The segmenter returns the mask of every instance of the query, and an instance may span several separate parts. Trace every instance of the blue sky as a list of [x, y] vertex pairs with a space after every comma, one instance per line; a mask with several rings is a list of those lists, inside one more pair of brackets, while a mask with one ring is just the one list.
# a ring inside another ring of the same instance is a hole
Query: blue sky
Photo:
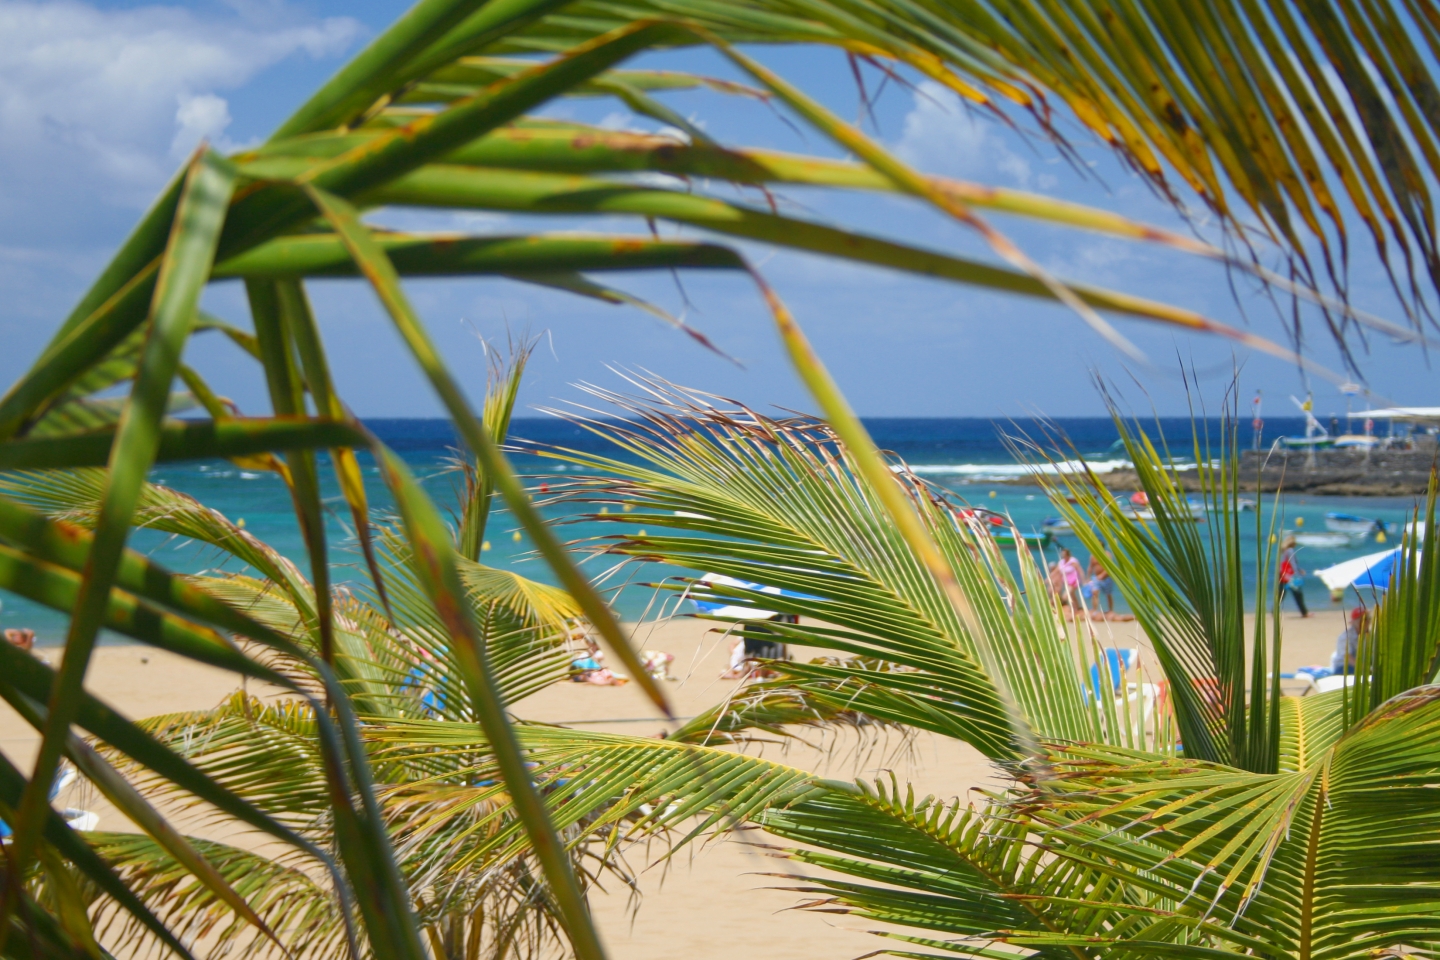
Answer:
[[[229, 150], [263, 137], [353, 52], [403, 10], [403, 2], [240, 0], [170, 4], [0, 1], [0, 336], [0, 381], [18, 376], [174, 168], [202, 137]], [[786, 300], [861, 414], [894, 416], [1087, 415], [1102, 411], [1091, 381], [1094, 370], [1117, 380], [1131, 401], [1175, 414], [1186, 409], [1178, 359], [1194, 364], [1212, 406], [1230, 376], [1230, 344], [1123, 319], [1115, 324], [1147, 354], [1151, 367], [1129, 362], [1063, 307], [760, 247], [744, 249]], [[780, 352], [768, 315], [748, 279], [695, 273], [682, 277], [683, 292], [669, 275], [616, 276], [611, 282], [685, 316], [744, 366], [719, 358], [644, 314], [498, 280], [411, 282], [409, 290], [453, 367], [475, 391], [484, 380], [483, 337], [504, 342], [507, 331], [542, 335], [522, 401], [534, 405], [579, 396], [567, 385], [582, 380], [617, 386], [612, 366], [644, 368], [682, 383], [756, 403], [810, 406]], [[1099, 147], [1079, 136], [1084, 173], [1059, 160], [1053, 148], [968, 114], [941, 90], [889, 85], [876, 109], [880, 138], [906, 160], [930, 172], [1042, 192], [1177, 228], [1180, 219]], [[1222, 269], [1159, 249], [996, 217], [993, 222], [1058, 276], [1172, 302], [1277, 339], [1284, 336], [1272, 307], [1248, 289], [1236, 299]], [[361, 416], [426, 416], [439, 410], [365, 287], [353, 282], [323, 282], [311, 291], [344, 396]], [[787, 189], [781, 199], [800, 214], [925, 246], [989, 258], [975, 235], [910, 201]], [[816, 133], [799, 134], [765, 106], [709, 93], [670, 96], [666, 101], [724, 143], [838, 156]], [[1373, 337], [1361, 366], [1382, 403], [1440, 404], [1423, 352]], [[857, 95], [847, 64], [831, 53], [771, 48], [759, 56], [845, 117], [857, 116]], [[540, 229], [645, 230], [643, 223], [427, 215], [380, 210], [373, 221], [410, 228], [506, 233]], [[248, 412], [265, 412], [263, 384], [256, 370], [225, 344], [201, 339], [188, 358]], [[1284, 397], [1307, 387], [1292, 365], [1242, 353], [1242, 394], [1263, 388], [1272, 415], [1293, 413]], [[1384, 278], [1358, 236], [1351, 276], [1357, 304], [1398, 321]], [[619, 127], [656, 129], [609, 100], [560, 104], [552, 113]], [[735, 76], [717, 57], [694, 52], [651, 56], [647, 64]], [[207, 308], [244, 323], [242, 291], [223, 284], [207, 293]], [[1319, 322], [1311, 322], [1307, 347], [1314, 360], [1340, 368]], [[1333, 385], [1312, 383], [1321, 414], [1345, 408]]]

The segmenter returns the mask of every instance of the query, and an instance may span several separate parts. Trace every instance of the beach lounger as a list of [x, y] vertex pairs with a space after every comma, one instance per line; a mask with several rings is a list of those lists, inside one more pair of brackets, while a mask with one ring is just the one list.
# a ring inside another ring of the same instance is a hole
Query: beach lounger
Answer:
[[1158, 685], [1139, 681], [1139, 648], [1104, 648], [1104, 666], [1109, 678], [1108, 688], [1102, 677], [1102, 663], [1091, 664], [1091, 682], [1086, 696], [1097, 696], [1107, 692], [1115, 698], [1116, 711], [1123, 711], [1127, 702], [1131, 705], [1140, 704], [1140, 723], [1148, 722], [1159, 691]]
[[[1126, 672], [1133, 673], [1138, 670], [1139, 648], [1118, 648], [1110, 647], [1103, 650], [1105, 662], [1110, 678], [1109, 691], [1113, 696], [1120, 693], [1123, 677]], [[1096, 696], [1102, 692], [1101, 663], [1091, 664], [1091, 688]]]
[[[98, 826], [99, 816], [93, 812], [78, 808], [67, 808], [58, 811], [63, 820], [73, 829], [79, 831], [92, 831]], [[52, 802], [79, 777], [75, 768], [66, 763], [58, 773], [49, 793], [49, 798]], [[11, 836], [11, 830], [7, 824], [0, 822], [0, 838], [7, 838]]]

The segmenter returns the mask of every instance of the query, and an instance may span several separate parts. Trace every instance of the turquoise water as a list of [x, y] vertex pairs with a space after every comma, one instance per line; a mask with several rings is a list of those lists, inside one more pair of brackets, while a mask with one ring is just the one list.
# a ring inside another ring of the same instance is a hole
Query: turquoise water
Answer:
[[[902, 456], [918, 472], [970, 502], [1011, 515], [1021, 529], [1037, 528], [1043, 519], [1057, 513], [1037, 488], [992, 483], [994, 479], [1020, 473], [997, 432], [1016, 432], [1017, 424], [984, 420], [893, 420], [866, 421], [879, 445]], [[153, 473], [153, 480], [191, 495], [235, 521], [243, 519], [247, 530], [307, 569], [308, 561], [284, 484], [273, 474], [244, 471], [225, 461], [165, 465]], [[369, 422], [377, 434], [404, 458], [442, 509], [454, 509], [459, 478], [449, 461], [455, 440], [446, 421], [393, 420]], [[1324, 530], [1324, 514], [1332, 509], [1376, 517], [1398, 526], [1413, 506], [1413, 498], [1334, 498], [1290, 496], [1281, 501], [1287, 527], [1303, 517], [1305, 530]], [[367, 580], [344, 503], [322, 456], [322, 479], [326, 497], [334, 579], [363, 588]], [[504, 508], [493, 513], [486, 536], [491, 545], [483, 561], [545, 581], [554, 581]], [[209, 547], [141, 530], [131, 544], [177, 571], [240, 570], [239, 563]], [[39, 643], [53, 645], [64, 641], [65, 617], [13, 595], [4, 595], [0, 626], [35, 628]], [[654, 591], [639, 584], [661, 579], [668, 571], [653, 565], [634, 565], [609, 582], [630, 584], [613, 596], [620, 613], [629, 620], [641, 616], [655, 600]], [[512, 434], [529, 440], [613, 453], [607, 446], [560, 420], [518, 419]], [[1092, 462], [1113, 458], [1114, 427], [1107, 419], [1056, 421]], [[1383, 547], [1369, 542], [1350, 549], [1302, 548], [1301, 565], [1311, 571]], [[362, 461], [374, 513], [381, 521], [391, 514], [390, 500], [373, 464]], [[571, 522], [558, 527], [563, 540], [571, 541], [617, 533], [614, 523]], [[514, 457], [517, 469], [526, 474], [554, 472], [555, 462], [521, 454]], [[1311, 607], [1323, 609], [1330, 602], [1322, 584], [1310, 577], [1305, 589]], [[575, 505], [545, 511], [552, 522], [572, 519], [581, 509]], [[1162, 421], [1162, 429], [1188, 438], [1189, 421]], [[588, 560], [585, 568], [596, 575], [614, 565], [614, 557]], [[1056, 544], [1070, 546], [1083, 556], [1075, 537], [1060, 537]], [[1267, 524], [1272, 498], [1262, 498], [1262, 521]], [[1246, 552], [1253, 584], [1254, 544]]]

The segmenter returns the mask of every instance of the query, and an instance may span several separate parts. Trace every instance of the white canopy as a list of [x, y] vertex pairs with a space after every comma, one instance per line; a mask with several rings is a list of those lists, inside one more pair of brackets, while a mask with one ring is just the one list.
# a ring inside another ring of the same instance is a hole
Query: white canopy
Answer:
[[1354, 415], [1375, 419], [1407, 420], [1420, 421], [1440, 421], [1440, 407], [1395, 407], [1373, 410], [1359, 411]]
[[[774, 611], [739, 605], [730, 605], [692, 598], [701, 612], [719, 618], [737, 620], [766, 620], [779, 615]], [[783, 592], [779, 587], [765, 586], [714, 573], [706, 573], [700, 578], [702, 582], [743, 589], [780, 596]]]
[[1315, 574], [1331, 590], [1341, 589], [1349, 586], [1373, 567], [1395, 555], [1399, 548], [1393, 548], [1346, 561], [1315, 572]]

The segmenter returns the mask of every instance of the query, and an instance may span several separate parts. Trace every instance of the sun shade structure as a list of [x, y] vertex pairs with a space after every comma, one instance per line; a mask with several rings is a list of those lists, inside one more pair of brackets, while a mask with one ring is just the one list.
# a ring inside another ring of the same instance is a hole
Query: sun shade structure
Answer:
[[1332, 591], [1352, 586], [1358, 589], [1367, 588], [1375, 590], [1387, 590], [1402, 549], [1397, 547], [1390, 550], [1383, 551], [1346, 561], [1316, 572], [1316, 576]]
[[1383, 419], [1407, 421], [1440, 423], [1440, 407], [1396, 407], [1374, 410], [1367, 410], [1357, 415], [1372, 419]]
[[[750, 606], [702, 600], [692, 596], [690, 598], [702, 614], [721, 619], [746, 620], [765, 620], [779, 615], [779, 612]], [[712, 573], [706, 573], [700, 578], [700, 582], [776, 596], [783, 596], [801, 599], [816, 599], [796, 592]]]

